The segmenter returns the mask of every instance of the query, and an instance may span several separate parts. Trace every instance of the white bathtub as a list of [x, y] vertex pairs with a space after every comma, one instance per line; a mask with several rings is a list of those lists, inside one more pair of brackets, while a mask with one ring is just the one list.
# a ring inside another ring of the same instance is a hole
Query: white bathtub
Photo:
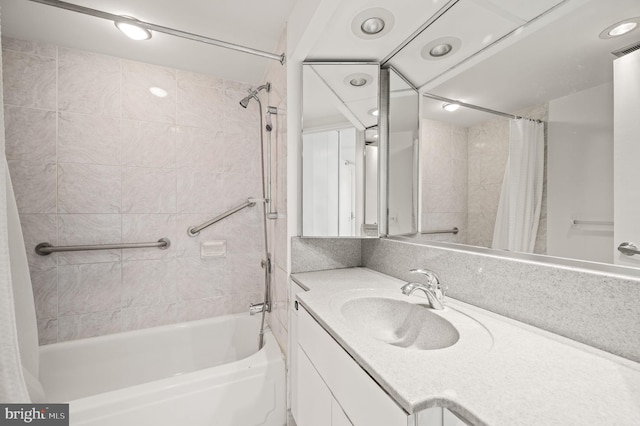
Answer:
[[40, 374], [48, 402], [69, 402], [71, 425], [111, 426], [182, 425], [248, 426], [252, 425], [283, 426], [286, 422], [285, 379], [285, 365], [278, 345], [270, 331], [265, 333], [265, 347], [257, 352], [257, 341], [260, 319], [259, 315], [238, 314], [221, 317], [43, 346], [40, 350], [41, 358]]

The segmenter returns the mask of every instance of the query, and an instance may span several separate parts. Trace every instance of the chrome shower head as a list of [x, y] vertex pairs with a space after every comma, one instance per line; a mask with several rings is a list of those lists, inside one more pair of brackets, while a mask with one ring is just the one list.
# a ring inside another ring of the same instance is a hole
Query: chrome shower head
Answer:
[[252, 98], [258, 100], [257, 95], [261, 90], [266, 90], [268, 93], [270, 90], [270, 82], [265, 84], [258, 87], [254, 90], [249, 89], [249, 95], [248, 95], [240, 101], [240, 105], [244, 108], [248, 108], [247, 107], [249, 103]]
[[239, 102], [240, 104], [243, 108], [247, 108], [248, 105], [250, 101], [255, 95], [252, 93], [244, 98]]

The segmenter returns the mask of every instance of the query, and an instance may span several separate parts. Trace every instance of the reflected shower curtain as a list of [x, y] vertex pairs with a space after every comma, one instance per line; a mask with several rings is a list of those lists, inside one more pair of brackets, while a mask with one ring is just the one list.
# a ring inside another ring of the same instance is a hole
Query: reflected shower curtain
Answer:
[[493, 236], [492, 248], [523, 252], [533, 252], [539, 223], [542, 199], [544, 164], [544, 123], [537, 122], [529, 119], [515, 119], [510, 121], [509, 157], [507, 162]]

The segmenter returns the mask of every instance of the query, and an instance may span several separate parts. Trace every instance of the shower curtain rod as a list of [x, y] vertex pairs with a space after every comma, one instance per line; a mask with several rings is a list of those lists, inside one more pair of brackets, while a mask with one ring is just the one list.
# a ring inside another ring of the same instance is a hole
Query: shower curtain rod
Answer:
[[468, 108], [504, 117], [514, 119], [525, 119], [536, 122], [541, 123], [543, 122], [538, 119], [534, 119], [502, 112], [500, 111], [490, 109], [456, 100], [428, 93], [423, 93], [423, 96], [432, 99], [448, 103], [455, 104]]
[[285, 60], [285, 54], [276, 54], [252, 48], [231, 43], [199, 35], [143, 21], [98, 10], [58, 0], [28, 0], [30, 1], [75, 12], [117, 22], [127, 23], [141, 28], [195, 41], [242, 52], [278, 61], [283, 65]]

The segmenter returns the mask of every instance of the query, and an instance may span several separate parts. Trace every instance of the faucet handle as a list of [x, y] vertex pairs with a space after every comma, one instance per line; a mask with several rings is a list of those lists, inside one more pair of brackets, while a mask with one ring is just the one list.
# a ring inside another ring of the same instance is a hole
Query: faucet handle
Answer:
[[425, 275], [427, 278], [427, 285], [437, 294], [439, 299], [441, 300], [443, 299], [448, 288], [447, 286], [442, 284], [438, 275], [434, 272], [430, 270], [426, 269], [411, 269], [410, 272], [413, 273]]
[[421, 274], [426, 276], [428, 280], [428, 284], [435, 284], [439, 286], [440, 282], [438, 275], [434, 272], [430, 270], [424, 269], [411, 269], [410, 272], [412, 273]]

